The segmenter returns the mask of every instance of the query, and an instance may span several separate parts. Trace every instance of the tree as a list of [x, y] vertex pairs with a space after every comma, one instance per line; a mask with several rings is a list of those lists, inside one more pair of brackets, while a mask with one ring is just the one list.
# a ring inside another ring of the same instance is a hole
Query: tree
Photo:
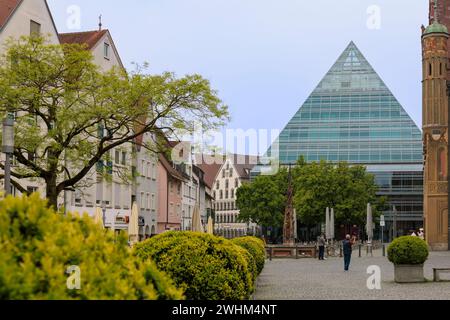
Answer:
[[258, 176], [251, 184], [243, 184], [237, 191], [237, 198], [236, 202], [240, 212], [238, 219], [242, 222], [253, 222], [261, 226], [268, 227], [282, 227], [284, 219], [284, 212], [286, 204], [287, 192], [287, 169], [281, 169], [275, 176]]
[[[92, 55], [83, 45], [54, 45], [46, 43], [45, 39], [33, 36], [9, 42], [6, 53], [1, 57], [0, 70], [0, 116], [15, 114], [16, 141], [14, 156], [19, 166], [12, 171], [13, 185], [21, 192], [27, 192], [20, 179], [43, 179], [49, 204], [56, 207], [58, 196], [64, 189], [79, 186], [83, 180], [98, 164], [109, 163], [108, 154], [114, 149], [134, 142], [136, 138], [146, 133], [163, 133], [173, 137], [178, 129], [188, 133], [194, 130], [194, 123], [200, 123], [205, 130], [220, 127], [228, 118], [228, 109], [220, 100], [208, 81], [198, 75], [189, 75], [178, 79], [172, 72], [159, 75], [148, 75], [143, 73], [144, 69], [128, 74], [123, 70], [114, 69], [103, 74], [94, 63]], [[145, 145], [149, 150], [158, 152], [158, 145]]]
[[378, 207], [384, 202], [384, 198], [377, 198], [376, 194], [378, 187], [375, 182], [372, 174], [367, 173], [366, 167], [344, 163], [333, 164], [322, 161], [318, 163], [305, 164], [303, 161], [294, 169], [295, 194], [294, 203], [300, 221], [305, 224], [310, 226], [325, 222], [325, 208], [328, 207], [335, 209], [337, 223], [346, 224], [353, 224], [360, 225], [365, 223], [366, 215], [367, 203], [373, 204], [374, 214], [376, 215]]

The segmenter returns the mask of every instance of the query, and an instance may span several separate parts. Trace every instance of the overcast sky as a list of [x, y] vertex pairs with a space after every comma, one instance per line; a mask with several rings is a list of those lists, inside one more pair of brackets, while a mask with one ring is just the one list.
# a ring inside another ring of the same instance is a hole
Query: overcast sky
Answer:
[[[149, 62], [153, 73], [172, 71], [179, 75], [198, 73], [209, 79], [225, 103], [229, 105], [232, 119], [227, 127], [231, 129], [283, 129], [351, 40], [353, 40], [416, 123], [421, 127], [421, 67], [420, 26], [428, 21], [428, 0], [256, 0], [129, 0], [125, 1], [109, 0], [48, 0], [60, 33], [98, 29], [98, 16], [102, 13], [104, 28], [110, 29], [124, 64], [131, 69], [131, 62]], [[80, 30], [74, 29], [67, 9], [72, 5], [78, 6], [81, 11]]]

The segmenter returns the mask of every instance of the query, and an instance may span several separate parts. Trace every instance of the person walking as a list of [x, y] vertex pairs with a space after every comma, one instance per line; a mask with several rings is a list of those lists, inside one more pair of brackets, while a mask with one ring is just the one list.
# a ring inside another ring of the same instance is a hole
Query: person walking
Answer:
[[351, 262], [352, 251], [352, 247], [354, 243], [355, 239], [353, 238], [348, 234], [343, 242], [343, 246], [344, 262], [344, 269], [346, 272], [349, 271], [350, 262]]
[[326, 242], [324, 234], [321, 234], [321, 236], [319, 236], [317, 242], [319, 250], [319, 260], [324, 260], [324, 258], [325, 246]]

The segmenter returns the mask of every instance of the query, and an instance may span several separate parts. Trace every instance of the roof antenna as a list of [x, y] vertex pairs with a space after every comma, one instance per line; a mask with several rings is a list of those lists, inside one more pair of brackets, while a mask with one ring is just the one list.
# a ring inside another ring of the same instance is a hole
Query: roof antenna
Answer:
[[102, 31], [102, 15], [100, 15], [99, 18], [99, 31]]

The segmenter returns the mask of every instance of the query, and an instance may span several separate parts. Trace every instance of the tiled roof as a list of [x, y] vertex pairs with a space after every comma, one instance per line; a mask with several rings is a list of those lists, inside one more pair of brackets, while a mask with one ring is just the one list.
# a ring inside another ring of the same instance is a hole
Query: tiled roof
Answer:
[[0, 0], [0, 29], [2, 29], [14, 11], [20, 4], [23, 0]]
[[59, 34], [59, 37], [61, 44], [86, 44], [89, 50], [93, 49], [93, 48], [103, 37], [109, 30], [105, 29], [104, 30], [96, 31], [79, 32], [73, 33], [63, 33]]

